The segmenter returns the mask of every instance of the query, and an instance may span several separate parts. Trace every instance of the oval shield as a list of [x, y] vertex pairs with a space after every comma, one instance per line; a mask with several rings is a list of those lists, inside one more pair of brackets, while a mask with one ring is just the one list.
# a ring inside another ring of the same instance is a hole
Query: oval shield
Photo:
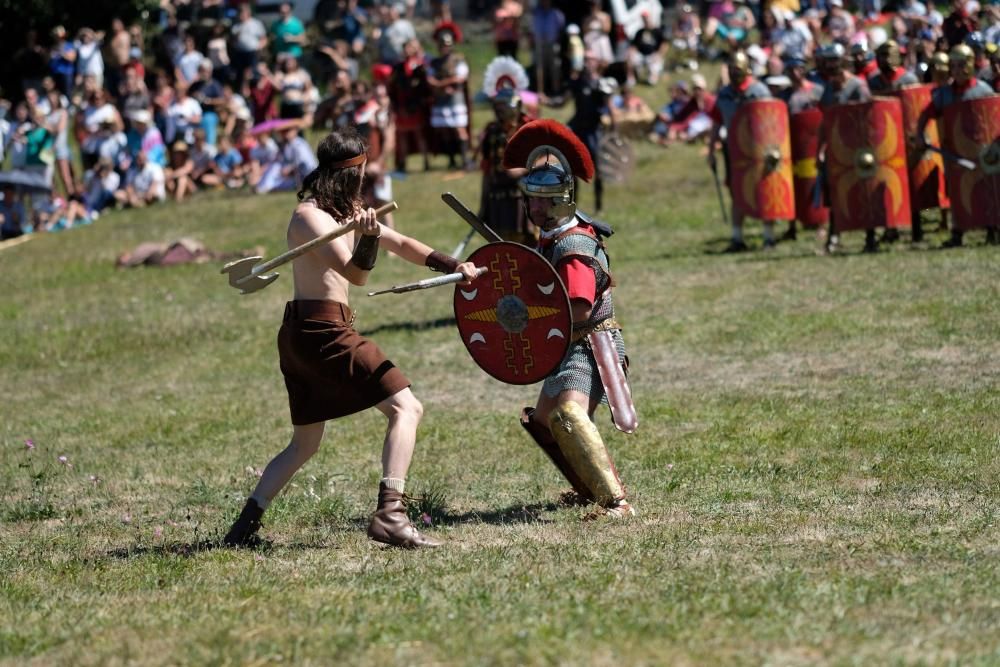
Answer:
[[945, 168], [951, 200], [955, 227], [964, 230], [981, 227], [1000, 226], [1000, 95], [983, 98], [958, 102], [946, 107], [942, 123], [943, 129], [942, 143], [944, 148], [959, 157], [969, 159], [976, 164], [976, 170], [965, 170], [950, 160]]
[[731, 172], [729, 178], [733, 200], [738, 207], [753, 217], [765, 220], [789, 220], [795, 218], [794, 194], [788, 110], [783, 101], [774, 99], [750, 101], [740, 106], [731, 120], [727, 137], [727, 147]]
[[898, 98], [876, 98], [870, 102], [852, 103], [830, 107], [825, 113], [825, 126], [828, 133], [827, 164], [834, 222], [837, 231], [872, 229], [882, 226], [889, 228], [908, 228], [912, 222], [901, 103]]
[[572, 318], [569, 301], [564, 285], [555, 270], [540, 254], [520, 244], [509, 242], [496, 242], [479, 248], [466, 260], [488, 270], [468, 287], [456, 286], [454, 297], [454, 312], [462, 341], [475, 362], [492, 377], [507, 384], [524, 385], [541, 381], [557, 368], [568, 350], [572, 333]]

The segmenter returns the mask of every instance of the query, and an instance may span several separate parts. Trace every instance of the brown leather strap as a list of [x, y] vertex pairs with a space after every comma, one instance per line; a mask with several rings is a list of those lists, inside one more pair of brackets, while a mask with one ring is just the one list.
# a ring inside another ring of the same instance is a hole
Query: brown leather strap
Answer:
[[366, 154], [363, 153], [359, 155], [348, 159], [324, 165], [330, 169], [336, 169], [350, 167], [362, 164], [367, 158]]
[[596, 325], [591, 327], [585, 327], [574, 331], [571, 337], [571, 342], [575, 343], [594, 332], [621, 329], [621, 326], [613, 316], [600, 322]]

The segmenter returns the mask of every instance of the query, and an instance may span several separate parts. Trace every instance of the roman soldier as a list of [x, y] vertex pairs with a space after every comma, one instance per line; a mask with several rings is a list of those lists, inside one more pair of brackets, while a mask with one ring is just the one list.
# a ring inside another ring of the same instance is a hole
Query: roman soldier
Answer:
[[870, 75], [867, 79], [868, 88], [873, 95], [883, 95], [896, 91], [905, 86], [919, 84], [919, 79], [911, 72], [902, 66], [902, 58], [899, 45], [895, 40], [888, 40], [877, 47], [876, 54], [877, 71]]
[[559, 365], [545, 380], [536, 405], [522, 411], [521, 424], [571, 484], [575, 493], [568, 497], [600, 505], [601, 513], [617, 519], [635, 514], [610, 455], [592, 418], [599, 404], [609, 404], [616, 427], [629, 433], [635, 430], [635, 411], [625, 373], [627, 366], [624, 343], [612, 299], [613, 281], [606, 244], [612, 229], [576, 210], [574, 177], [589, 181], [596, 172], [587, 147], [566, 127], [554, 120], [539, 120], [528, 123], [515, 133], [505, 149], [503, 165], [506, 169], [527, 168], [528, 172], [520, 181], [527, 217], [541, 229], [538, 251], [557, 270], [569, 298], [573, 324], [569, 349]]
[[[924, 130], [929, 118], [942, 118], [947, 107], [956, 103], [993, 96], [994, 92], [991, 86], [975, 77], [975, 52], [965, 44], [958, 44], [949, 51], [950, 72], [952, 79], [950, 84], [940, 86], [933, 91], [932, 100], [920, 122], [916, 139], [923, 145], [927, 145]], [[953, 224], [951, 238], [942, 245], [946, 248], [959, 247], [963, 245], [964, 230]], [[987, 227], [987, 243], [1000, 243], [997, 227]]]
[[867, 42], [860, 42], [852, 45], [850, 50], [851, 68], [854, 74], [866, 80], [878, 71], [878, 65], [876, 61], [876, 56], [869, 50]]
[[[713, 128], [709, 142], [708, 163], [714, 171], [716, 163], [715, 153], [719, 145], [723, 144], [723, 157], [726, 167], [727, 183], [731, 188], [729, 155], [721, 136], [722, 129], [728, 127], [738, 108], [747, 102], [754, 100], [771, 98], [770, 92], [766, 85], [756, 80], [752, 75], [748, 56], [743, 51], [737, 51], [731, 56], [728, 66], [730, 83], [722, 88], [717, 96], [715, 105], [710, 113], [713, 121]], [[725, 252], [740, 252], [749, 249], [743, 239], [743, 221], [746, 213], [736, 205], [734, 197], [732, 208], [732, 239]], [[774, 229], [774, 220], [764, 220], [764, 248], [771, 248], [775, 246]]]
[[463, 55], [454, 51], [454, 46], [462, 40], [461, 30], [455, 23], [443, 22], [436, 27], [433, 34], [439, 50], [439, 55], [431, 60], [428, 75], [428, 81], [433, 92], [430, 123], [434, 133], [439, 152], [446, 152], [449, 157], [449, 167], [454, 168], [456, 151], [460, 156], [460, 167], [468, 168], [470, 164], [469, 152], [470, 122], [468, 85], [469, 67]]
[[479, 138], [480, 165], [483, 174], [479, 218], [506, 240], [534, 246], [535, 236], [529, 228], [517, 177], [503, 166], [504, 150], [509, 139], [528, 119], [524, 109], [520, 91], [528, 87], [528, 77], [523, 67], [509, 56], [499, 56], [490, 63], [484, 75], [483, 91], [492, 101], [495, 119], [486, 126]]

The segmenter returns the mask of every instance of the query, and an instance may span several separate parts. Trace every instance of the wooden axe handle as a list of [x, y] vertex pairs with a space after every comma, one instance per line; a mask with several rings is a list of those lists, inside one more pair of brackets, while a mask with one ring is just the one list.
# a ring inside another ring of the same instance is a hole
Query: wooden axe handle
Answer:
[[[290, 250], [268, 261], [254, 267], [249, 277], [259, 275], [270, 271], [310, 251], [316, 247], [329, 242], [356, 229], [357, 225], [356, 221], [352, 221], [316, 238]], [[398, 205], [394, 201], [386, 204], [376, 209], [376, 216], [379, 217], [398, 209]]]

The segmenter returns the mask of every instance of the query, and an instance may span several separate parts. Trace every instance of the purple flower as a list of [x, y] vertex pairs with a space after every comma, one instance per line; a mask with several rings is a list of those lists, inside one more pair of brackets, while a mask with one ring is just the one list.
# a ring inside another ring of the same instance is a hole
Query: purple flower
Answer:
[[265, 559], [264, 555], [259, 554], [255, 554], [254, 556], [254, 560], [259, 563], [259, 562], [263, 562]]
[[33, 439], [28, 438], [30, 439], [25, 439], [24, 443], [25, 447], [27, 450], [31, 450], [35, 448], [35, 444], [33, 440]]
[[132, 519], [131, 515], [128, 513], [124, 514], [123, 514], [121, 518], [121, 522], [126, 525], [131, 523]]
[[156, 526], [153, 531], [153, 534], [154, 538], [158, 539], [162, 538], [163, 534], [163, 528], [160, 526]]
[[432, 523], [432, 519], [430, 515], [426, 513], [422, 513], [421, 519], [425, 525], [426, 525], [430, 526]]

